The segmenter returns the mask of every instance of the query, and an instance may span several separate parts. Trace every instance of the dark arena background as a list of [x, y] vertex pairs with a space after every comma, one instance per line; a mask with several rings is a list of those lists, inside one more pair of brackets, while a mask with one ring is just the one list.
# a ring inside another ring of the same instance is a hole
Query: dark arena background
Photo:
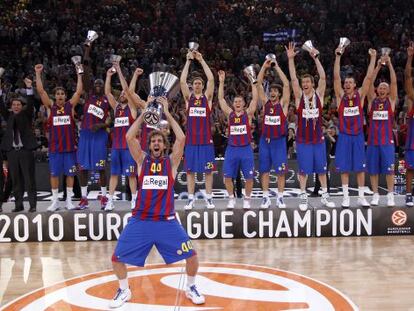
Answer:
[[[296, 0], [288, 1], [227, 0], [165, 1], [1, 0], [0, 5], [0, 143], [2, 166], [0, 181], [0, 310], [361, 310], [414, 310], [412, 257], [414, 226], [412, 179], [414, 164], [414, 91], [412, 77], [412, 61], [414, 53], [413, 1]], [[143, 268], [127, 264], [130, 298], [115, 293], [126, 288], [113, 271], [118, 240], [131, 218], [154, 224], [148, 236], [136, 235], [129, 246], [132, 254], [138, 239], [151, 244], [159, 222], [179, 221], [189, 239], [171, 251], [176, 258], [195, 251], [199, 262], [196, 293], [206, 299], [200, 304], [190, 297], [186, 261], [168, 263], [162, 246], [176, 240], [177, 231], [154, 244]], [[340, 165], [363, 161], [363, 186], [357, 184], [357, 174], [350, 169], [348, 186], [342, 182]], [[152, 130], [160, 130], [169, 142], [164, 152], [171, 164], [164, 164], [149, 136]], [[326, 169], [327, 186], [312, 169], [302, 190], [300, 182], [306, 166], [316, 167], [319, 160]], [[273, 162], [267, 192], [262, 173], [266, 147]], [[159, 213], [166, 206], [176, 211], [156, 222], [141, 215], [143, 211]], [[341, 139], [361, 136], [361, 147], [357, 153], [354, 145], [341, 146]], [[173, 163], [178, 149], [181, 157], [173, 180], [166, 168]], [[207, 163], [192, 179], [191, 161]], [[380, 203], [362, 207], [358, 199], [375, 200], [377, 191]], [[303, 165], [303, 145], [323, 148], [306, 155]], [[238, 160], [233, 177], [227, 170], [235, 154]], [[283, 133], [277, 138], [265, 131], [273, 126]], [[370, 174], [377, 158], [380, 175]], [[155, 184], [147, 185], [144, 181], [155, 176]], [[246, 170], [251, 156], [255, 166]], [[342, 206], [349, 193], [350, 206]], [[277, 190], [284, 179], [283, 195]], [[160, 180], [168, 183], [164, 188], [156, 183]], [[236, 201], [233, 208], [227, 207], [232, 198]], [[236, 106], [238, 97], [246, 107]], [[188, 150], [200, 146], [196, 155]], [[308, 208], [298, 208], [306, 199]], [[138, 197], [133, 195], [136, 180]], [[173, 201], [164, 198], [172, 192]], [[229, 180], [235, 190], [229, 192]], [[264, 207], [267, 197], [272, 203]], [[302, 83], [308, 78], [311, 86]]]

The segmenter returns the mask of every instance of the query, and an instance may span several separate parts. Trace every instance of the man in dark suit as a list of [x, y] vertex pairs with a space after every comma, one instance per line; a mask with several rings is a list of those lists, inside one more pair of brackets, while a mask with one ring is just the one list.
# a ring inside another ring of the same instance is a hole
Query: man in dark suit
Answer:
[[36, 207], [37, 197], [35, 179], [35, 164], [33, 152], [38, 146], [32, 129], [33, 117], [33, 96], [32, 81], [27, 78], [24, 80], [26, 87], [26, 98], [18, 97], [10, 99], [11, 105], [11, 111], [9, 111], [5, 105], [4, 101], [0, 99], [0, 112], [7, 123], [6, 129], [0, 146], [1, 150], [6, 152], [9, 170], [9, 175], [12, 181], [15, 200], [15, 207], [12, 212], [24, 211], [23, 200], [24, 189], [27, 190], [30, 207], [29, 212], [36, 212]]

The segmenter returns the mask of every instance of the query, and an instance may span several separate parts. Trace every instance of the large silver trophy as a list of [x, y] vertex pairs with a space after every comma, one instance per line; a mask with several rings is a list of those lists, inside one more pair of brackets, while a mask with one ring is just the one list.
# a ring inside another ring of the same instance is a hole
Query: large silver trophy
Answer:
[[6, 70], [2, 67], [0, 67], [0, 78], [1, 78], [5, 71]]
[[311, 40], [307, 40], [302, 46], [302, 49], [308, 52], [315, 57], [318, 57], [319, 55], [319, 51], [314, 47], [312, 42]]
[[255, 73], [254, 65], [252, 64], [246, 67], [245, 67], [243, 71], [251, 83], [256, 84], [257, 82], [256, 71]]
[[178, 92], [180, 88], [179, 83], [179, 78], [174, 75], [167, 72], [154, 72], [149, 75], [150, 87], [150, 95], [156, 98], [153, 102], [149, 103], [143, 115], [144, 120], [148, 125], [153, 126], [158, 126], [162, 118], [163, 108], [161, 104], [157, 103], [157, 97], [167, 96], [165, 97], [170, 98], [175, 96]]
[[198, 51], [199, 45], [197, 42], [189, 42], [188, 46], [190, 51]]
[[267, 62], [269, 60], [271, 61], [271, 65], [272, 67], [276, 66], [277, 61], [276, 60], [276, 55], [272, 53], [268, 53], [270, 54], [267, 54], [265, 58]]
[[338, 47], [340, 50], [341, 51], [337, 52], [338, 55], [342, 55], [343, 54], [346, 47], [349, 46], [350, 42], [350, 40], [349, 39], [345, 37], [341, 37], [340, 39], [340, 43], [339, 43]]
[[87, 34], [87, 38], [84, 44], [87, 46], [91, 46], [91, 43], [97, 39], [98, 37], [98, 36], [97, 32], [93, 30], [89, 30]]
[[84, 73], [84, 69], [82, 63], [82, 57], [78, 55], [77, 56], [73, 56], [71, 59], [72, 62], [75, 66], [77, 74], [82, 74]]
[[[381, 48], [381, 57], [388, 56], [389, 56], [389, 55], [391, 52], [391, 48], [386, 47], [382, 47], [384, 48]], [[385, 66], [386, 64], [387, 63], [383, 61], [382, 60], [381, 65]]]
[[[109, 60], [112, 64], [113, 65], [117, 64], [115, 63], [120, 63], [120, 62], [122, 58], [122, 56], [113, 54], [111, 55], [110, 56]], [[115, 67], [112, 67], [111, 70], [114, 74], [116, 71]]]

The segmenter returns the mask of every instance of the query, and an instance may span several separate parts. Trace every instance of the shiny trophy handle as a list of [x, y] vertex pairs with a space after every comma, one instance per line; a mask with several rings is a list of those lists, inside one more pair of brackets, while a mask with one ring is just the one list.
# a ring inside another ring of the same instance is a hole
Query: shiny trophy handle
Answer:
[[252, 64], [246, 67], [245, 67], [243, 71], [249, 80], [252, 84], [256, 84], [257, 82], [256, 71], [255, 73], [254, 65]]
[[341, 37], [340, 39], [340, 43], [339, 43], [338, 47], [340, 50], [340, 52], [337, 52], [337, 55], [341, 55], [343, 54], [346, 47], [349, 46], [350, 42], [350, 40], [349, 39], [345, 37]]
[[82, 63], [81, 64], [82, 59], [81, 56], [77, 55], [78, 56], [73, 56], [71, 59], [72, 62], [75, 66], [77, 74], [82, 74], [84, 73], [84, 69]]
[[[122, 56], [113, 54], [111, 54], [109, 60], [112, 64], [113, 65], [115, 65], [117, 63], [119, 64], [122, 58]], [[114, 66], [111, 68], [111, 72], [113, 73], [116, 73], [116, 70]]]
[[92, 30], [88, 30], [87, 37], [87, 38], [84, 44], [86, 46], [91, 46], [92, 42], [96, 40], [98, 37], [98, 35], [96, 31]]
[[320, 53], [319, 52], [313, 45], [312, 41], [311, 40], [307, 40], [302, 46], [302, 49], [308, 52], [316, 58], [318, 58]]
[[275, 67], [277, 62], [276, 59], [276, 55], [272, 53], [268, 53], [270, 54], [267, 54], [265, 58], [267, 62], [269, 59], [271, 62], [271, 67]]
[[6, 70], [2, 67], [0, 67], [0, 78], [1, 78], [5, 71]]
[[[391, 48], [386, 47], [382, 47], [384, 48], [381, 48], [381, 57], [388, 56], [389, 56], [389, 55], [391, 52]], [[381, 64], [382, 66], [386, 66], [386, 63], [382, 61]]]

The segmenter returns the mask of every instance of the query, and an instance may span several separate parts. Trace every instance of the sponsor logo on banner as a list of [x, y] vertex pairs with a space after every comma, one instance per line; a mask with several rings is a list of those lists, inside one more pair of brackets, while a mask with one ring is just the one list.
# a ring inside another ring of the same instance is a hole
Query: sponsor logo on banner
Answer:
[[397, 210], [392, 213], [391, 218], [392, 224], [396, 226], [397, 227], [388, 227], [387, 230], [387, 234], [410, 234], [412, 233], [412, 229], [410, 225], [408, 224], [407, 226], [408, 217], [407, 213], [405, 211], [401, 210]]
[[234, 125], [230, 126], [230, 134], [233, 135], [242, 135], [247, 134], [247, 129], [246, 125]]
[[318, 108], [315, 108], [311, 109], [304, 109], [302, 110], [302, 114], [303, 118], [308, 119], [314, 119], [319, 117], [319, 110]]
[[352, 116], [356, 116], [360, 114], [359, 111], [359, 107], [345, 107], [344, 110], [344, 116], [348, 116], [348, 117]]
[[281, 116], [272, 116], [266, 115], [265, 118], [265, 125], [271, 125], [269, 126], [275, 125], [279, 125], [281, 124], [280, 117]]
[[94, 105], [90, 104], [88, 108], [88, 113], [93, 115], [100, 119], [103, 119], [104, 115], [104, 113], [103, 109]]
[[373, 120], [388, 120], [388, 111], [374, 111], [373, 114]]
[[130, 125], [129, 122], [129, 118], [127, 117], [117, 117], [116, 119], [115, 117], [114, 123], [114, 127], [125, 127]]
[[64, 116], [54, 116], [53, 119], [53, 126], [58, 126], [69, 125], [71, 123], [70, 116], [68, 115]]
[[190, 107], [189, 112], [189, 116], [194, 117], [206, 117], [206, 108], [202, 107]]
[[[177, 294], [181, 289], [182, 265], [149, 265], [145, 268], [128, 268], [128, 275], [129, 283], [133, 291], [132, 298], [121, 308], [124, 310], [169, 311], [177, 308], [184, 311], [197, 310], [316, 310], [332, 311], [337, 310], [349, 311], [358, 310], [357, 306], [346, 296], [334, 288], [317, 280], [298, 274], [283, 270], [253, 265], [225, 263], [202, 263], [198, 271], [197, 282], [200, 291], [206, 298], [205, 304], [195, 307], [188, 299], [182, 298], [177, 301]], [[4, 306], [3, 311], [20, 310], [91, 310], [106, 310], [118, 287], [118, 283], [112, 271], [102, 271], [73, 278], [57, 284], [37, 290], [18, 298]]]
[[144, 176], [143, 181], [142, 189], [147, 190], [164, 190], [168, 189], [168, 176]]

